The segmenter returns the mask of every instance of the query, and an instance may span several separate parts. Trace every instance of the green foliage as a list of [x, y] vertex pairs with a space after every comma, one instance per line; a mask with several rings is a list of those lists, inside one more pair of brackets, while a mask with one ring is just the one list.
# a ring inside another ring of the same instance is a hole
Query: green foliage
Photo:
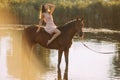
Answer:
[[54, 14], [53, 14], [55, 21], [58, 26], [63, 24], [70, 20], [75, 18], [78, 17], [82, 17], [82, 15], [85, 19], [85, 25], [86, 27], [103, 28], [115, 29], [120, 30], [119, 25], [120, 27], [120, 1], [118, 0], [53, 0], [55, 1], [51, 0], [1, 0], [0, 3], [0, 8], [8, 9], [19, 19], [19, 23], [22, 24], [38, 24], [38, 18], [40, 5], [46, 3], [54, 3], [56, 5], [56, 9]]
[[10, 3], [11, 10], [13, 13], [14, 14], [19, 18], [19, 22], [22, 24], [31, 24], [36, 23], [36, 22], [38, 18], [37, 19], [38, 15], [38, 11], [39, 11], [37, 7], [39, 6], [34, 3], [31, 3], [27, 2], [21, 3], [13, 2], [15, 3]]

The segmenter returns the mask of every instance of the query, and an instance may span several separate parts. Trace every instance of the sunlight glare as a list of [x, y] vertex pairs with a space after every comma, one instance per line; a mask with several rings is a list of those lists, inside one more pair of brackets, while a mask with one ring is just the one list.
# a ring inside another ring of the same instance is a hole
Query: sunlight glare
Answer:
[[7, 37], [3, 37], [0, 41], [0, 68], [1, 66], [0, 73], [0, 80], [7, 80], [6, 77], [8, 76], [7, 73], [7, 62], [6, 64], [7, 60], [6, 62], [7, 58], [7, 51], [9, 48], [10, 47], [9, 44], [10, 37], [8, 35]]

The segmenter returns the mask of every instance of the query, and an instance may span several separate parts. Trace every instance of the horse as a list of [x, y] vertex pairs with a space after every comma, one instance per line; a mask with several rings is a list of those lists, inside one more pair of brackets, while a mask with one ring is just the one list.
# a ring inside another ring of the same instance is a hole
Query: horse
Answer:
[[58, 67], [60, 66], [62, 55], [64, 51], [65, 60], [66, 64], [66, 66], [68, 66], [68, 62], [69, 58], [68, 60], [69, 52], [69, 48], [71, 47], [72, 43], [72, 39], [77, 32], [79, 35], [79, 37], [82, 37], [83, 33], [83, 30], [82, 29], [84, 25], [84, 19], [82, 18], [76, 18], [72, 20], [71, 20], [65, 24], [61, 26], [60, 26], [57, 28], [61, 31], [61, 35], [58, 36], [53, 42], [48, 45], [47, 46], [47, 41], [52, 37], [54, 33], [52, 34], [47, 33], [42, 26], [39, 31], [40, 32], [36, 32], [36, 30], [39, 28], [35, 25], [31, 25], [31, 26], [24, 29], [24, 34], [27, 41], [29, 45], [29, 48], [32, 49], [33, 49], [35, 44], [37, 44], [37, 43], [46, 48], [51, 49], [57, 49], [58, 51]]

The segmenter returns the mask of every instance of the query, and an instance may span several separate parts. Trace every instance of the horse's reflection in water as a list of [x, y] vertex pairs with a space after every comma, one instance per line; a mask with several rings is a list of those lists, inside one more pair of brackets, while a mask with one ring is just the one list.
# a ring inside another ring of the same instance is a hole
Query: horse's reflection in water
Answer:
[[60, 67], [58, 67], [58, 71], [57, 74], [58, 72], [57, 79], [58, 80], [64, 80], [68, 80], [68, 67], [65, 68], [64, 72], [63, 79], [62, 78], [61, 71]]

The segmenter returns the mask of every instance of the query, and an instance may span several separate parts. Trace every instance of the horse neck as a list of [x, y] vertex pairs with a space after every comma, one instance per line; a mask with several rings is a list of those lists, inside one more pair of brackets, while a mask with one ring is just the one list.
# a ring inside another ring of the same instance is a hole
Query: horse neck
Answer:
[[69, 25], [68, 34], [71, 39], [72, 39], [75, 34], [77, 31], [75, 28], [75, 25], [71, 25], [70, 27]]

